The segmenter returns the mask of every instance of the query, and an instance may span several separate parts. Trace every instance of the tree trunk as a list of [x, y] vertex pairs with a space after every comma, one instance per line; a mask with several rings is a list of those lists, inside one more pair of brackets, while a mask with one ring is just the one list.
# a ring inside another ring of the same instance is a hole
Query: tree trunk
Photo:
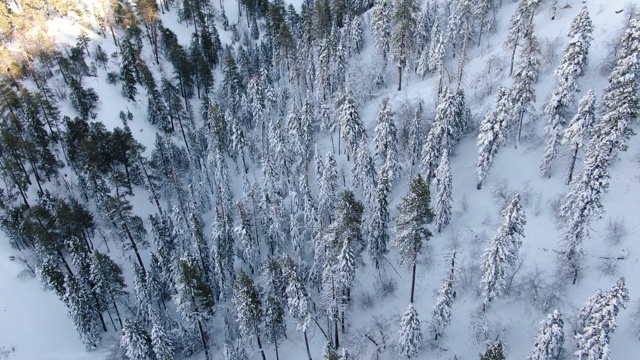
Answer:
[[200, 320], [198, 320], [198, 326], [202, 344], [204, 349], [205, 355], [206, 360], [210, 360], [210, 358], [208, 346], [206, 336], [206, 334], [203, 328], [202, 324]]
[[397, 67], [398, 71], [398, 91], [401, 91], [402, 87], [402, 67], [400, 63], [399, 63]]
[[124, 220], [121, 213], [118, 210], [118, 214], [122, 223], [122, 225], [130, 241], [132, 247], [135, 253], [137, 259], [143, 271], [146, 272], [146, 269], [142, 260], [135, 241], [130, 231], [128, 226]]
[[566, 182], [567, 186], [568, 185], [571, 183], [576, 160], [577, 158], [578, 150], [580, 150], [576, 147], [572, 155], [572, 156], [569, 169], [568, 178]]
[[414, 259], [412, 267], [412, 275], [411, 288], [410, 303], [413, 303], [414, 301], [415, 280], [416, 270], [416, 259]]
[[111, 296], [112, 302], [118, 318], [120, 324], [121, 329], [123, 325], [122, 321], [122, 317], [121, 316], [115, 300], [113, 296], [113, 294], [111, 294]]
[[339, 348], [339, 337], [338, 322], [338, 318], [334, 319], [334, 348]]
[[262, 346], [261, 340], [259, 335], [256, 332], [256, 337], [259, 349], [261, 353], [262, 360], [266, 360], [266, 358], [263, 347]]
[[308, 338], [307, 336], [307, 332], [305, 331], [304, 330], [303, 334], [305, 342], [306, 349], [308, 357], [309, 360], [312, 360], [311, 354], [309, 346]]

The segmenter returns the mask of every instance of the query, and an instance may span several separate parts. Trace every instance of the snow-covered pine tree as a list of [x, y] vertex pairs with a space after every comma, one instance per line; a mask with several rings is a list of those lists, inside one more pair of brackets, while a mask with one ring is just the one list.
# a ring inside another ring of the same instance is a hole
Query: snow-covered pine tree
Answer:
[[309, 295], [297, 268], [291, 257], [285, 254], [283, 258], [283, 264], [282, 266], [283, 276], [287, 284], [285, 292], [287, 299], [287, 307], [290, 313], [296, 322], [296, 329], [302, 332], [304, 336], [307, 353], [309, 360], [311, 360], [311, 355], [307, 335], [307, 331], [311, 321], [310, 306], [310, 302]]
[[452, 205], [452, 201], [453, 201], [451, 192], [452, 184], [452, 180], [449, 162], [448, 150], [444, 149], [441, 159], [435, 174], [436, 191], [436, 202], [434, 207], [435, 223], [438, 232], [441, 232], [442, 228], [446, 227], [451, 219]]
[[151, 331], [150, 335], [151, 341], [151, 347], [156, 360], [169, 360], [174, 358], [174, 352], [175, 348], [170, 336], [167, 331], [166, 327], [161, 315], [154, 310], [150, 313], [151, 325]]
[[503, 347], [501, 342], [500, 341], [496, 341], [488, 347], [484, 354], [480, 354], [480, 360], [504, 360], [506, 359], [503, 353]]
[[101, 327], [99, 317], [95, 307], [95, 303], [92, 298], [90, 290], [83, 284], [79, 282], [69, 274], [64, 274], [64, 283], [65, 293], [63, 297], [63, 301], [67, 306], [69, 315], [75, 326], [81, 340], [87, 350], [94, 350], [100, 345], [101, 339]]
[[209, 359], [208, 337], [207, 322], [211, 317], [213, 313], [213, 307], [215, 303], [213, 291], [208, 283], [207, 283], [197, 260], [192, 254], [187, 254], [178, 261], [176, 276], [176, 294], [174, 298], [176, 309], [184, 321], [192, 327], [197, 326], [201, 342], [205, 352], [205, 357]]
[[[375, 136], [374, 140], [375, 148], [375, 159], [379, 162], [384, 162], [387, 160], [389, 151], [397, 155], [397, 132], [394, 120], [394, 114], [388, 105], [389, 97], [383, 98], [378, 111], [376, 119]], [[398, 167], [398, 163], [394, 164], [389, 164], [389, 169], [393, 174], [397, 174], [396, 168]], [[393, 183], [393, 178], [389, 180]]]
[[348, 159], [354, 155], [357, 149], [358, 144], [362, 139], [367, 137], [366, 131], [358, 113], [353, 95], [351, 91], [347, 91], [342, 100], [339, 111], [339, 120], [340, 128], [345, 144], [345, 150]]
[[630, 134], [629, 123], [638, 117], [640, 102], [638, 95], [640, 91], [640, 84], [637, 77], [640, 70], [640, 62], [636, 61], [640, 53], [640, 19], [632, 19], [623, 37], [616, 59], [616, 64], [609, 77], [608, 83], [604, 90], [602, 102], [602, 117], [599, 123], [595, 125], [592, 136], [586, 151], [583, 169], [575, 180], [573, 187], [566, 197], [566, 201], [559, 213], [567, 219], [568, 228], [563, 240], [565, 262], [568, 266], [573, 278], [573, 284], [577, 281], [582, 240], [588, 235], [588, 226], [591, 218], [601, 216], [603, 209], [601, 201], [602, 194], [609, 188], [609, 168], [611, 160], [619, 150], [625, 150], [627, 146], [626, 142]]
[[124, 289], [126, 285], [122, 270], [108, 255], [95, 251], [91, 262], [89, 279], [93, 285], [93, 289], [96, 295], [107, 308], [109, 303], [112, 304], [122, 327], [122, 321], [116, 300], [126, 293]]
[[451, 322], [451, 311], [453, 300], [455, 297], [455, 292], [453, 289], [455, 262], [456, 252], [454, 251], [451, 262], [451, 268], [447, 278], [439, 290], [435, 304], [432, 310], [432, 328], [435, 335], [435, 341], [443, 334], [444, 330]]
[[236, 236], [240, 241], [242, 253], [242, 258], [249, 266], [252, 274], [258, 266], [260, 261], [260, 250], [258, 240], [254, 231], [250, 217], [247, 208], [243, 202], [239, 201], [236, 204], [237, 212], [240, 222], [234, 229]]
[[444, 61], [446, 52], [444, 35], [440, 28], [439, 19], [437, 16], [435, 21], [434, 21], [431, 33], [431, 39], [428, 56], [428, 69], [433, 73], [438, 73], [439, 78], [438, 85], [438, 94], [440, 94], [442, 89], [442, 81], [444, 69]]
[[265, 337], [269, 342], [274, 344], [276, 357], [279, 360], [279, 345], [283, 338], [286, 338], [286, 325], [284, 317], [284, 311], [280, 302], [269, 295], [264, 302], [264, 313]]
[[330, 341], [326, 341], [324, 347], [323, 346], [322, 359], [325, 360], [340, 360], [340, 358], [334, 346]]
[[520, 204], [520, 196], [516, 193], [510, 204], [502, 211], [503, 221], [495, 236], [491, 241], [489, 246], [483, 255], [482, 267], [484, 274], [481, 280], [481, 284], [483, 296], [483, 307], [485, 310], [491, 301], [501, 296], [506, 288], [506, 280], [516, 264], [519, 250], [522, 244], [521, 238], [524, 236], [524, 226], [526, 223], [524, 213]]
[[584, 147], [596, 121], [596, 98], [595, 93], [591, 88], [587, 93], [580, 101], [578, 106], [578, 110], [576, 114], [571, 120], [567, 128], [563, 132], [561, 144], [570, 146], [570, 151], [571, 157], [566, 184], [568, 185], [572, 182], [575, 166], [578, 156], [578, 152]]
[[432, 234], [426, 226], [433, 221], [433, 213], [429, 206], [430, 202], [430, 198], [429, 187], [420, 174], [411, 182], [408, 194], [403, 197], [401, 203], [398, 208], [399, 215], [396, 219], [396, 236], [394, 244], [398, 248], [399, 264], [411, 267], [412, 271], [412, 277], [410, 303], [413, 303], [414, 297], [415, 278], [417, 261], [418, 254], [421, 252], [424, 242], [429, 240]]
[[528, 28], [532, 27], [534, 14], [541, 0], [526, 0], [518, 3], [518, 6], [515, 12], [510, 19], [508, 36], [503, 46], [511, 51], [511, 61], [509, 75], [510, 77], [513, 73], [514, 60], [519, 41], [521, 36], [526, 37]]
[[453, 147], [457, 131], [454, 128], [456, 121], [455, 117], [456, 113], [456, 109], [453, 92], [445, 88], [440, 98], [436, 111], [435, 118], [422, 149], [422, 158], [421, 167], [427, 182], [430, 182], [435, 174], [441, 156], [444, 151], [449, 151]]
[[550, 177], [552, 163], [557, 153], [557, 148], [562, 139], [562, 129], [566, 124], [565, 114], [566, 108], [574, 102], [575, 93], [578, 89], [577, 78], [583, 74], [588, 58], [588, 52], [592, 38], [593, 26], [586, 6], [583, 6], [581, 12], [574, 18], [568, 35], [570, 40], [564, 52], [562, 64], [556, 69], [555, 74], [557, 84], [544, 110], [544, 114], [547, 119], [545, 130], [547, 139], [541, 167], [541, 175]]
[[546, 319], [540, 322], [540, 329], [535, 339], [533, 348], [530, 355], [526, 360], [559, 360], [563, 352], [564, 338], [564, 322], [562, 318], [562, 314], [557, 310], [555, 310], [547, 316]]
[[148, 317], [149, 313], [149, 309], [151, 305], [151, 298], [149, 289], [147, 281], [147, 275], [145, 271], [136, 265], [134, 268], [134, 287], [136, 310], [136, 316], [137, 322], [142, 323], [145, 328], [148, 323], [149, 319]]
[[402, 78], [403, 70], [407, 64], [407, 59], [413, 54], [415, 46], [415, 37], [413, 35], [417, 25], [416, 14], [420, 11], [420, 6], [417, 0], [395, 0], [393, 11], [393, 25], [391, 35], [391, 56], [393, 60], [397, 61], [398, 79], [398, 91], [402, 90]]
[[389, 241], [389, 235], [387, 231], [387, 224], [389, 220], [388, 195], [390, 191], [390, 187], [386, 172], [386, 168], [383, 168], [379, 178], [375, 196], [371, 211], [371, 218], [368, 231], [368, 250], [376, 269], [378, 269], [382, 260], [388, 252], [387, 245]]
[[370, 22], [371, 32], [377, 52], [386, 64], [389, 55], [391, 34], [391, 5], [389, 0], [375, 0], [374, 3]]
[[578, 349], [574, 354], [579, 360], [610, 360], [610, 336], [616, 329], [618, 325], [616, 319], [620, 309], [626, 308], [626, 304], [629, 300], [628, 291], [626, 287], [624, 278], [620, 278], [612, 288], [602, 295], [590, 298], [588, 302], [584, 304], [579, 313], [579, 319], [582, 326], [574, 336], [577, 341]]
[[325, 225], [330, 223], [338, 191], [338, 182], [337, 163], [332, 152], [327, 153], [325, 162], [323, 168], [322, 175], [319, 180], [318, 207], [319, 214], [321, 217], [322, 221]]
[[262, 345], [260, 328], [263, 321], [262, 304], [258, 293], [251, 278], [241, 269], [236, 280], [234, 287], [234, 303], [236, 307], [237, 319], [242, 338], [249, 344], [253, 344], [254, 339], [256, 341], [263, 360], [267, 360]]
[[416, 310], [413, 304], [411, 302], [401, 319], [400, 327], [401, 327], [397, 345], [398, 352], [403, 357], [410, 358], [416, 355], [422, 346], [423, 338], [420, 321]]
[[125, 317], [120, 337], [120, 345], [125, 351], [128, 358], [132, 360], [136, 359], [149, 360], [153, 358], [153, 354], [151, 344], [151, 340], [145, 328], [136, 322]]
[[[537, 39], [533, 31], [533, 23], [530, 23], [525, 29], [524, 35], [526, 40], [521, 49], [520, 58], [517, 69], [514, 75], [513, 85], [510, 91], [510, 95], [513, 108], [512, 114], [515, 114], [516, 128], [516, 133], [515, 146], [517, 150], [520, 141], [525, 113], [530, 112], [529, 107], [536, 101], [534, 84], [537, 82], [540, 70], [540, 51]], [[539, 0], [526, 0], [523, 2], [532, 1], [536, 2]]]
[[476, 171], [478, 176], [477, 189], [480, 190], [483, 182], [488, 172], [491, 167], [499, 149], [505, 144], [507, 132], [507, 123], [509, 100], [505, 89], [499, 86], [496, 98], [497, 107], [495, 111], [489, 111], [481, 123], [478, 136], [478, 158]]
[[374, 201], [376, 188], [377, 184], [376, 173], [373, 159], [370, 153], [366, 139], [362, 139], [359, 144], [354, 159], [354, 165], [352, 168], [352, 182], [355, 189], [362, 189], [363, 197], [366, 201], [370, 203]]

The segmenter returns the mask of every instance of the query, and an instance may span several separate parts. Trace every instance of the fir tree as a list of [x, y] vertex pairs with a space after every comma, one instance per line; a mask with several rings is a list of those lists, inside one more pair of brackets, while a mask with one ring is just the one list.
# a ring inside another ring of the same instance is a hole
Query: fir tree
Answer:
[[418, 314], [412, 302], [410, 303], [401, 320], [400, 327], [400, 334], [397, 345], [400, 355], [404, 357], [409, 358], [416, 355], [422, 346], [423, 339], [420, 321], [418, 318]]
[[563, 132], [561, 143], [570, 146], [571, 159], [566, 184], [568, 185], [572, 182], [575, 165], [578, 157], [578, 152], [584, 147], [591, 132], [595, 124], [596, 118], [596, 99], [594, 91], [590, 90], [580, 101], [576, 115], [572, 118], [567, 128]]
[[372, 202], [374, 199], [377, 181], [376, 177], [376, 172], [373, 159], [370, 153], [366, 139], [361, 139], [354, 157], [354, 164], [352, 168], [352, 183], [355, 189], [362, 189], [363, 196], [366, 201]]
[[485, 352], [485, 353], [480, 355], [480, 360], [504, 360], [506, 359], [504, 355], [503, 354], [503, 349], [502, 344], [500, 341], [496, 341], [491, 345], [489, 346]]
[[412, 281], [410, 301], [413, 304], [417, 260], [418, 254], [421, 252], [424, 242], [429, 240], [432, 235], [427, 226], [433, 219], [433, 213], [429, 207], [430, 199], [429, 187], [420, 174], [411, 182], [409, 192], [402, 200], [398, 208], [399, 215], [396, 219], [396, 232], [395, 245], [398, 249], [399, 261], [400, 265], [409, 265], [412, 269]]
[[348, 158], [354, 155], [360, 140], [367, 137], [364, 126], [357, 111], [355, 101], [352, 92], [348, 91], [345, 95], [340, 106], [339, 113], [339, 118], [340, 130], [345, 143], [345, 151]]
[[480, 126], [477, 145], [478, 143], [479, 151], [476, 171], [478, 176], [477, 189], [480, 190], [488, 172], [491, 167], [499, 149], [505, 144], [506, 140], [507, 123], [509, 100], [504, 88], [499, 87], [496, 99], [497, 107], [496, 111], [491, 111], [487, 113]]
[[432, 310], [432, 321], [433, 331], [435, 334], [435, 340], [444, 333], [444, 329], [451, 323], [451, 311], [453, 300], [455, 297], [455, 291], [453, 290], [454, 274], [455, 260], [456, 252], [454, 252], [452, 257], [450, 273], [438, 292], [436, 302]]
[[260, 334], [261, 334], [260, 328], [263, 321], [262, 304], [258, 293], [251, 278], [241, 269], [236, 280], [234, 287], [234, 301], [237, 311], [237, 319], [241, 335], [246, 342], [251, 343], [256, 339], [263, 360], [266, 359], [262, 345]]
[[388, 0], [374, 0], [374, 4], [371, 16], [371, 22], [370, 24], [372, 35], [376, 49], [386, 64], [388, 58], [390, 49], [391, 27], [391, 5]]
[[545, 129], [547, 140], [541, 167], [542, 176], [551, 176], [550, 167], [557, 153], [557, 147], [562, 138], [562, 127], [566, 124], [565, 109], [574, 102], [574, 94], [578, 89], [577, 78], [583, 74], [588, 58], [588, 52], [592, 37], [593, 26], [585, 5], [573, 21], [568, 35], [570, 40], [564, 52], [562, 64], [556, 69], [555, 74], [557, 85], [549, 101], [544, 110], [544, 114], [547, 119], [547, 125]]
[[574, 354], [579, 360], [593, 360], [597, 359], [610, 360], [610, 336], [616, 329], [618, 325], [616, 319], [618, 312], [622, 309], [626, 308], [626, 304], [629, 300], [628, 291], [623, 277], [610, 290], [603, 294], [599, 295], [599, 291], [583, 305], [578, 314], [580, 323], [580, 327], [574, 337], [577, 341], [578, 349]]
[[151, 311], [151, 331], [150, 335], [151, 339], [151, 348], [156, 359], [161, 360], [169, 360], [174, 358], [174, 354], [175, 348], [173, 343], [161, 318], [161, 315], [155, 311]]
[[448, 152], [445, 150], [442, 156], [435, 175], [435, 179], [437, 192], [436, 197], [436, 202], [434, 207], [435, 223], [439, 233], [443, 228], [447, 226], [451, 218], [452, 197], [451, 192], [452, 184], [451, 173], [449, 163]]
[[67, 306], [69, 315], [75, 326], [79, 336], [84, 345], [87, 350], [94, 350], [100, 345], [101, 339], [101, 329], [99, 317], [92, 298], [90, 290], [83, 284], [79, 282], [69, 274], [65, 274], [64, 281], [65, 293], [63, 297], [63, 301]]
[[152, 355], [151, 340], [145, 329], [136, 322], [125, 317], [120, 339], [120, 346], [125, 350], [126, 354], [129, 359], [141, 359], [143, 360], [152, 359]]
[[445, 89], [436, 108], [436, 115], [432, 125], [422, 149], [422, 161], [421, 166], [427, 182], [430, 182], [434, 175], [442, 153], [453, 148], [457, 132], [455, 128], [456, 118], [456, 108], [453, 94], [450, 90]]
[[564, 338], [564, 322], [562, 318], [562, 314], [557, 310], [554, 310], [546, 319], [540, 322], [540, 329], [535, 339], [534, 346], [528, 359], [529, 360], [559, 360], [563, 352]]
[[[514, 82], [510, 92], [511, 101], [514, 108], [513, 113], [516, 117], [516, 136], [515, 147], [519, 146], [523, 125], [524, 117], [532, 103], [536, 101], [534, 85], [537, 81], [540, 70], [540, 51], [537, 39], [533, 32], [532, 22], [526, 29], [525, 37], [526, 41], [521, 50], [520, 59], [517, 70], [514, 75]], [[531, 1], [537, 2], [539, 0], [527, 0], [524, 2]]]
[[385, 162], [385, 166], [388, 170], [388, 179], [392, 184], [399, 176], [399, 165], [397, 162], [397, 132], [394, 121], [394, 113], [389, 107], [388, 103], [389, 99], [386, 96], [382, 101], [377, 115], [374, 141], [375, 145], [375, 158], [379, 161]]
[[402, 90], [402, 76], [403, 70], [406, 66], [408, 58], [413, 54], [415, 46], [415, 37], [411, 35], [415, 30], [417, 23], [415, 16], [420, 10], [419, 3], [415, 0], [396, 0], [393, 17], [394, 23], [391, 34], [391, 50], [392, 58], [397, 61], [398, 77], [398, 91]]
[[318, 209], [319, 213], [325, 224], [329, 223], [331, 213], [333, 212], [334, 204], [337, 196], [338, 186], [338, 178], [336, 161], [332, 153], [330, 151], [326, 156], [326, 160], [323, 166], [322, 175], [319, 180]]
[[290, 313], [296, 322], [296, 330], [303, 332], [308, 357], [311, 360], [311, 355], [307, 335], [307, 331], [311, 321], [310, 306], [310, 299], [306, 288], [296, 266], [291, 258], [285, 254], [283, 260], [283, 267], [282, 265], [283, 276], [287, 284], [285, 292], [287, 299], [287, 307]]
[[506, 289], [506, 280], [510, 273], [516, 265], [519, 249], [522, 244], [521, 237], [525, 236], [523, 227], [526, 223], [523, 211], [520, 205], [520, 201], [519, 194], [516, 194], [509, 205], [502, 211], [503, 221], [496, 235], [491, 241], [489, 246], [483, 255], [482, 267], [484, 274], [481, 280], [481, 284], [483, 296], [483, 307], [485, 310], [491, 301], [501, 296]]
[[368, 239], [368, 247], [369, 253], [375, 265], [376, 269], [380, 268], [380, 263], [388, 252], [387, 245], [389, 241], [389, 236], [387, 228], [390, 219], [388, 205], [388, 195], [390, 191], [389, 181], [387, 175], [386, 168], [384, 168], [380, 176], [371, 212], [371, 219], [369, 224]]

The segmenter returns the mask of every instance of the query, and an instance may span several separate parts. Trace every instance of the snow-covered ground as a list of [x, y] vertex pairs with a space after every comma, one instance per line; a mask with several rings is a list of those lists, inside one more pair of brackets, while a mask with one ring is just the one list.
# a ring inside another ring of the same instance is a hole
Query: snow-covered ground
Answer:
[[[556, 275], [558, 242], [562, 237], [564, 229], [555, 216], [555, 206], [568, 190], [563, 173], [568, 160], [563, 151], [555, 162], [550, 180], [539, 177], [539, 166], [544, 145], [542, 109], [555, 86], [553, 71], [560, 61], [570, 23], [583, 4], [578, 0], [561, 1], [555, 20], [551, 21], [544, 1], [535, 19], [535, 29], [543, 47], [549, 49], [536, 90], [538, 119], [525, 129], [523, 145], [515, 151], [512, 138], [500, 152], [481, 190], [476, 190], [475, 164], [477, 156], [476, 133], [468, 134], [457, 146], [451, 159], [454, 204], [451, 224], [432, 238], [418, 266], [415, 302], [425, 336], [425, 344], [418, 357], [422, 359], [476, 359], [485, 347], [483, 333], [503, 341], [508, 359], [525, 359], [533, 345], [533, 339], [547, 313], [532, 305], [530, 281], [536, 273], [544, 284], [553, 284]], [[569, 357], [575, 347], [570, 320], [579, 306], [598, 288], [607, 290], [623, 275], [632, 299], [618, 317], [619, 326], [611, 340], [611, 358], [616, 359], [635, 359], [640, 351], [640, 343], [632, 315], [639, 305], [640, 269], [637, 239], [640, 223], [636, 215], [640, 212], [640, 138], [636, 136], [629, 143], [629, 147], [612, 166], [610, 191], [604, 196], [605, 217], [591, 223], [591, 238], [584, 241], [584, 274], [576, 285], [564, 284], [557, 288], [557, 303], [547, 311], [557, 308], [565, 315], [566, 351]], [[34, 278], [18, 279], [22, 266], [8, 257], [21, 255], [0, 241], [0, 359], [100, 359], [106, 355], [101, 351], [86, 353], [63, 306], [52, 292], [45, 292]], [[347, 313], [348, 331], [341, 342], [356, 359], [373, 359], [374, 346], [361, 335], [379, 325], [389, 344], [397, 337], [399, 321], [409, 302], [410, 272], [398, 265], [393, 248], [382, 273], [370, 265], [358, 270], [352, 305]], [[495, 193], [510, 194], [516, 191], [522, 195], [527, 221], [524, 243], [520, 255], [523, 261], [513, 281], [510, 294], [494, 302], [483, 317], [479, 312], [481, 301], [478, 295], [480, 257], [501, 222], [500, 211], [505, 204]], [[503, 48], [508, 22], [517, 4], [506, 1], [498, 14], [497, 30], [478, 47], [471, 46], [464, 86], [476, 123], [494, 104], [495, 86], [509, 86], [508, 72], [509, 60]], [[600, 96], [608, 74], [600, 74], [599, 67], [611, 50], [608, 44], [618, 38], [628, 15], [623, 1], [592, 0], [587, 3], [595, 28], [586, 74], [578, 80], [581, 87], [578, 99], [592, 87]], [[85, 85], [94, 88], [100, 96], [99, 117], [109, 128], [120, 126], [118, 112], [130, 110], [135, 116], [130, 125], [135, 136], [151, 153], [155, 129], [145, 119], [146, 104], [126, 102], [120, 94], [120, 87], [103, 83], [104, 71], [100, 70], [98, 78], [88, 78]], [[411, 74], [401, 92], [395, 91], [395, 72], [389, 69], [388, 89], [358, 109], [372, 140], [378, 106], [383, 95], [390, 96], [392, 107], [413, 99], [423, 98], [428, 113], [434, 110], [436, 79], [428, 76], [424, 81]], [[452, 323], [439, 340], [433, 341], [429, 329], [435, 294], [448, 274], [451, 253], [457, 251], [455, 288], [457, 294], [453, 307]], [[280, 348], [281, 359], [304, 359], [306, 355], [302, 336], [289, 320], [288, 339]], [[177, 22], [174, 12], [162, 16], [163, 23], [174, 30], [183, 44], [190, 41], [190, 30]], [[408, 187], [407, 173], [393, 188], [390, 205], [392, 219], [397, 213], [396, 208]], [[322, 333], [314, 325], [308, 334], [314, 358], [320, 358], [324, 341]], [[153, 210], [144, 193], [139, 193], [134, 202], [135, 210], [144, 218]], [[618, 220], [624, 223], [626, 235], [616, 241], [609, 239], [608, 223]], [[384, 297], [378, 284], [381, 273], [398, 287]], [[332, 149], [329, 136], [318, 138], [318, 146], [323, 154]], [[225, 12], [232, 23], [237, 17], [237, 4], [229, 2]], [[369, 63], [373, 49], [369, 38], [361, 58], [364, 63]], [[101, 42], [109, 54], [116, 49], [108, 36]], [[391, 348], [381, 352], [380, 359], [393, 359], [397, 357]], [[494, 90], [486, 97], [480, 95], [489, 84]], [[222, 42], [230, 39], [230, 33], [220, 30]], [[486, 70], [490, 58], [494, 65], [490, 74]], [[120, 254], [117, 261], [123, 265], [128, 260]], [[274, 357], [272, 348], [267, 347], [268, 358]], [[456, 72], [452, 62], [447, 64], [450, 72]], [[546, 297], [550, 288], [543, 288], [541, 296]], [[343, 164], [347, 158], [343, 155], [337, 157]], [[223, 359], [218, 350], [213, 359]]]

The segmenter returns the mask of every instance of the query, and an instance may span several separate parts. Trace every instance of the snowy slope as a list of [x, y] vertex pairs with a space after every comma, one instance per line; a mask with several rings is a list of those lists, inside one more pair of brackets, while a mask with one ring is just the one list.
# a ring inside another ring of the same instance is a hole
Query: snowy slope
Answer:
[[[477, 156], [476, 133], [468, 134], [457, 146], [451, 160], [453, 178], [454, 214], [451, 224], [439, 234], [435, 234], [418, 266], [415, 305], [421, 320], [426, 342], [418, 358], [433, 359], [476, 359], [485, 347], [484, 341], [498, 338], [506, 345], [508, 359], [525, 359], [529, 352], [540, 321], [546, 316], [546, 312], [532, 305], [530, 280], [537, 270], [541, 284], [551, 286], [554, 282], [558, 244], [564, 230], [555, 215], [554, 205], [568, 190], [563, 173], [567, 160], [563, 153], [555, 162], [551, 179], [540, 179], [539, 168], [544, 144], [542, 108], [555, 85], [553, 71], [560, 61], [570, 23], [580, 9], [581, 1], [566, 1], [552, 22], [544, 4], [535, 19], [537, 36], [556, 54], [543, 68], [536, 92], [539, 119], [526, 128], [522, 146], [515, 150], [512, 138], [501, 151], [481, 190], [476, 190], [475, 164]], [[566, 351], [569, 355], [575, 347], [569, 323], [577, 308], [598, 288], [606, 290], [621, 276], [625, 276], [632, 300], [618, 317], [620, 326], [612, 337], [612, 359], [635, 359], [640, 347], [632, 315], [637, 306], [640, 287], [640, 249], [635, 240], [639, 231], [640, 195], [640, 138], [633, 137], [628, 150], [613, 164], [610, 191], [604, 196], [605, 218], [591, 223], [591, 239], [585, 240], [585, 272], [577, 285], [561, 284], [555, 288], [558, 300], [549, 311], [556, 307], [565, 315]], [[100, 359], [106, 355], [101, 351], [87, 353], [77, 337], [63, 305], [52, 292], [43, 292], [36, 279], [17, 280], [21, 266], [8, 257], [21, 255], [2, 241], [0, 247], [0, 360], [7, 348], [6, 359]], [[409, 302], [410, 272], [398, 265], [393, 247], [383, 272], [398, 288], [387, 297], [378, 292], [379, 272], [370, 264], [358, 270], [352, 305], [348, 312], [349, 329], [342, 343], [357, 360], [374, 358], [374, 345], [361, 334], [371, 330], [379, 337], [376, 322], [390, 346], [397, 336], [400, 318]], [[478, 315], [481, 302], [478, 292], [480, 256], [500, 224], [500, 211], [505, 204], [493, 194], [499, 187], [505, 195], [517, 190], [523, 198], [527, 221], [524, 243], [520, 256], [523, 262], [513, 281], [510, 295], [494, 302], [484, 317]], [[511, 84], [507, 77], [509, 60], [502, 47], [509, 19], [517, 4], [506, 1], [498, 14], [497, 31], [478, 47], [471, 47], [464, 85], [475, 121], [479, 121], [494, 104], [495, 86]], [[577, 99], [592, 87], [600, 97], [607, 75], [600, 74], [599, 67], [610, 51], [609, 42], [619, 37], [627, 12], [615, 13], [626, 6], [622, 1], [593, 0], [588, 3], [595, 30], [587, 72], [579, 81], [582, 90]], [[93, 87], [100, 95], [99, 118], [109, 129], [121, 125], [117, 113], [129, 110], [135, 115], [130, 125], [136, 138], [151, 152], [156, 129], [146, 121], [146, 102], [124, 102], [118, 86], [104, 83], [105, 70], [99, 70], [98, 77], [86, 79], [85, 86]], [[437, 79], [428, 76], [424, 81], [410, 74], [402, 92], [395, 91], [395, 71], [389, 68], [388, 88], [358, 109], [372, 140], [376, 112], [383, 96], [390, 96], [392, 108], [409, 100], [422, 99], [428, 114], [435, 108]], [[429, 328], [436, 291], [445, 279], [453, 250], [457, 250], [456, 291], [452, 322], [441, 339], [433, 341]], [[280, 348], [281, 358], [297, 360], [306, 358], [303, 338], [289, 318], [288, 339]], [[191, 30], [176, 21], [175, 13], [167, 13], [162, 18], [164, 25], [175, 30], [182, 44], [189, 43]], [[396, 208], [408, 187], [408, 168], [393, 189], [390, 204], [392, 219], [397, 213]], [[627, 234], [617, 242], [607, 240], [610, 219], [623, 219]], [[325, 337], [314, 325], [308, 332], [314, 358], [320, 358]], [[135, 211], [144, 218], [154, 211], [144, 192], [136, 192]], [[323, 134], [316, 141], [322, 155], [331, 149], [331, 139]], [[371, 39], [367, 38], [366, 50], [355, 60], [370, 64], [372, 49]], [[226, 13], [232, 23], [237, 17], [236, 3], [226, 3]], [[109, 54], [116, 49], [109, 38], [96, 37]], [[380, 359], [394, 359], [398, 356], [389, 346], [380, 353]], [[349, 182], [350, 173], [345, 154], [337, 157]], [[126, 257], [116, 250], [119, 263], [129, 267]], [[220, 30], [222, 42], [229, 42], [230, 33]], [[272, 347], [267, 347], [268, 358], [274, 358]], [[449, 72], [456, 71], [452, 62], [447, 64]], [[153, 66], [156, 73], [171, 71]], [[550, 287], [541, 289], [542, 295], [548, 295]], [[62, 113], [73, 115], [73, 109], [67, 108]], [[490, 74], [486, 69], [490, 60], [493, 65]], [[223, 359], [218, 350], [213, 359]], [[251, 359], [260, 359], [259, 353], [254, 353]], [[242, 189], [238, 178], [237, 189]]]

